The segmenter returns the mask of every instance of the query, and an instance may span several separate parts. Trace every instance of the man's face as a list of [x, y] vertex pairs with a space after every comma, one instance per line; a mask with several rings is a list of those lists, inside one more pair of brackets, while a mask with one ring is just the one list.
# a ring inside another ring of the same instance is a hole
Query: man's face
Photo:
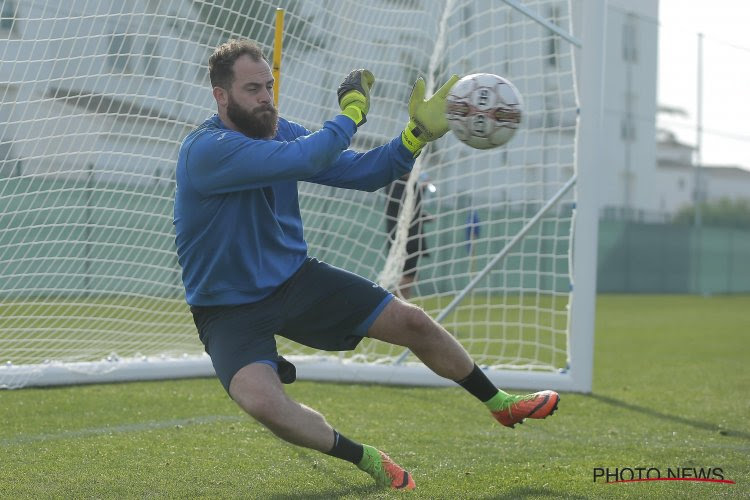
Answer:
[[251, 57], [244, 55], [236, 60], [233, 67], [234, 73], [234, 79], [231, 87], [226, 96], [226, 114], [238, 131], [251, 138], [266, 139], [273, 138], [277, 133], [278, 116], [277, 111], [273, 105], [273, 88], [274, 80], [269, 65], [264, 61], [254, 62]]

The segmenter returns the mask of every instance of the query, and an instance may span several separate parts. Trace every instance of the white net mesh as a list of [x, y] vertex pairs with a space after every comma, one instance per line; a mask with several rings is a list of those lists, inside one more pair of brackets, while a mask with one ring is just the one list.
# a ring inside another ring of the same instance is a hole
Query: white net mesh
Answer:
[[[422, 153], [400, 216], [403, 235], [391, 252], [391, 273], [382, 274], [388, 253], [385, 192], [365, 193], [299, 183], [306, 234], [312, 255], [395, 288], [403, 262], [408, 261], [408, 232], [417, 199], [433, 219], [421, 225], [425, 233], [411, 299], [436, 317], [573, 175], [577, 110], [571, 45], [538, 23], [501, 2], [391, 0], [314, 2], [229, 0], [101, 1], [1, 0], [0, 47], [0, 361], [8, 367], [28, 366], [25, 372], [0, 370], [0, 387], [27, 384], [46, 360], [54, 364], [129, 357], [198, 355], [202, 350], [184, 299], [174, 248], [172, 205], [176, 153], [183, 136], [215, 110], [205, 64], [214, 47], [231, 36], [257, 39], [271, 56], [275, 8], [286, 8], [279, 114], [314, 131], [337, 111], [335, 88], [352, 68], [367, 67], [377, 76], [367, 123], [357, 134], [351, 147], [362, 151], [396, 137], [407, 123], [407, 103], [413, 81], [422, 74], [428, 82], [428, 93], [454, 73], [494, 72], [512, 81], [524, 96], [523, 128], [508, 146], [490, 151], [471, 150], [449, 134]], [[568, 354], [569, 253], [573, 198], [566, 194], [443, 321], [481, 364], [502, 368], [553, 371], [566, 366]], [[399, 358], [403, 351], [366, 340], [356, 351], [341, 356], [369, 363], [387, 363]], [[523, 4], [566, 31], [571, 21], [567, 1], [541, 0]], [[286, 355], [316, 354], [279, 338], [279, 351]], [[426, 187], [425, 173], [437, 190], [414, 196], [411, 186]]]

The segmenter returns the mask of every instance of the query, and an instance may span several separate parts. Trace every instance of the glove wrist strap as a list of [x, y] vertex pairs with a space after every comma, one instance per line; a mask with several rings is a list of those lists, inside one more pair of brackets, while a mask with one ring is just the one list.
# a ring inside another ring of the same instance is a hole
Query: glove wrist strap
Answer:
[[366, 122], [366, 117], [358, 106], [354, 105], [348, 105], [342, 112], [342, 114], [350, 118], [355, 124], [358, 127]]
[[421, 139], [422, 133], [421, 129], [412, 121], [410, 120], [401, 135], [402, 142], [407, 149], [416, 157], [420, 152], [422, 148], [426, 145], [427, 141]]

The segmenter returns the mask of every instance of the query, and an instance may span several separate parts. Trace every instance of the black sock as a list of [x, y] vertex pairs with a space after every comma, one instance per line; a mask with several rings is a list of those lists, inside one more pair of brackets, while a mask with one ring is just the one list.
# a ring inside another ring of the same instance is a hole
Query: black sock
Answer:
[[461, 386], [481, 401], [485, 402], [491, 399], [494, 395], [498, 393], [498, 389], [475, 363], [471, 373], [463, 379], [455, 381]]
[[364, 445], [356, 443], [341, 435], [334, 429], [334, 444], [332, 448], [327, 454], [351, 462], [356, 465], [361, 461], [364, 453], [363, 446]]

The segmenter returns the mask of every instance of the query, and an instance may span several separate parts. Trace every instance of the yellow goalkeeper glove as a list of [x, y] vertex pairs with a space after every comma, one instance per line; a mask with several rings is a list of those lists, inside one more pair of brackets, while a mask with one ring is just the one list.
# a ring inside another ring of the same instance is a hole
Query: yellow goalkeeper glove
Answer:
[[366, 122], [366, 115], [369, 111], [370, 99], [370, 90], [375, 80], [374, 76], [369, 70], [363, 69], [358, 69], [350, 72], [338, 88], [337, 93], [339, 104], [343, 114], [351, 118], [358, 127]]
[[459, 80], [459, 76], [454, 74], [436, 93], [429, 99], [425, 101], [425, 82], [422, 76], [418, 78], [413, 87], [409, 102], [409, 112], [410, 120], [401, 135], [403, 144], [416, 156], [426, 144], [441, 137], [448, 131], [449, 127], [445, 114], [446, 104], [446, 99], [451, 88]]

